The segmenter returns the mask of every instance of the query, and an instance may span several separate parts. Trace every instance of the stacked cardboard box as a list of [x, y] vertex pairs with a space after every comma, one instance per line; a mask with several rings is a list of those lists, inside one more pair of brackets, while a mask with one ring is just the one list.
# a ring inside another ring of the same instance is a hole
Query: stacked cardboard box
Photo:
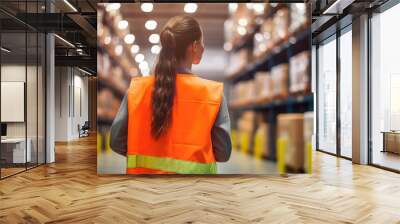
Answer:
[[290, 93], [303, 93], [303, 94], [310, 91], [310, 82], [309, 71], [310, 65], [309, 61], [310, 55], [309, 51], [304, 51], [290, 58]]
[[255, 76], [255, 90], [256, 98], [257, 96], [256, 102], [259, 103], [267, 102], [272, 100], [272, 81], [269, 72], [257, 72]]
[[289, 33], [289, 9], [287, 8], [282, 8], [278, 10], [273, 18], [273, 25], [274, 29], [273, 30], [273, 34], [272, 38], [275, 43], [282, 40], [287, 38]]
[[251, 62], [253, 57], [252, 58], [252, 53], [249, 49], [245, 48], [242, 49], [237, 52], [229, 54], [229, 66], [227, 67], [226, 72], [227, 75], [231, 75], [235, 73], [244, 68], [247, 64]]
[[289, 68], [287, 63], [283, 63], [272, 68], [271, 72], [272, 84], [272, 94], [274, 99], [279, 99], [286, 98], [288, 95], [288, 76]]
[[309, 18], [307, 14], [307, 5], [303, 3], [294, 3], [290, 4], [290, 21], [291, 21], [289, 29], [290, 32], [294, 32], [298, 30], [303, 26], [309, 22]]
[[277, 116], [278, 124], [278, 141], [284, 142], [284, 148], [279, 150], [283, 150], [284, 157], [284, 161], [287, 167], [296, 172], [303, 171], [304, 169], [304, 138], [303, 134], [304, 130], [303, 122], [304, 118], [304, 115], [300, 113], [295, 113], [291, 114], [281, 114]]
[[256, 90], [255, 86], [256, 82], [254, 80], [250, 80], [248, 81], [244, 81], [237, 84], [233, 87], [232, 97], [231, 101], [231, 105], [235, 105], [239, 106], [246, 105], [253, 103], [256, 98]]
[[270, 18], [265, 20], [262, 24], [260, 28], [260, 32], [256, 33], [254, 36], [254, 44], [253, 53], [255, 57], [259, 57], [260, 56], [265, 52], [273, 47], [274, 43], [272, 38], [273, 34], [273, 28], [274, 28], [273, 24], [273, 20]]

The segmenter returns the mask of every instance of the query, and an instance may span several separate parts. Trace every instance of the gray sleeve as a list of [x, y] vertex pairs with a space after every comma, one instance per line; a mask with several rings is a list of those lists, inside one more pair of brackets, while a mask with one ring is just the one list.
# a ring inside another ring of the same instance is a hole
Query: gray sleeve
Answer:
[[128, 116], [127, 95], [125, 95], [122, 101], [118, 112], [112, 124], [110, 132], [110, 146], [112, 150], [121, 155], [126, 156], [127, 148], [127, 138]]
[[229, 160], [231, 153], [232, 148], [230, 132], [231, 128], [228, 108], [225, 96], [223, 95], [222, 100], [216, 120], [213, 126], [211, 134], [212, 138], [212, 143], [214, 155], [217, 162], [225, 162]]

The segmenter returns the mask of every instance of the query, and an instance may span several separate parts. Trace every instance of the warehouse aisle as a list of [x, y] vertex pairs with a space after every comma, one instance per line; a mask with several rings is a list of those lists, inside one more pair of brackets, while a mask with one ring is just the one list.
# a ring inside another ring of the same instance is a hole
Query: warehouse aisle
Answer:
[[229, 161], [225, 163], [218, 163], [218, 173], [221, 174], [277, 174], [276, 163], [271, 161], [262, 159], [258, 159], [251, 155], [241, 152], [237, 150], [234, 150]]

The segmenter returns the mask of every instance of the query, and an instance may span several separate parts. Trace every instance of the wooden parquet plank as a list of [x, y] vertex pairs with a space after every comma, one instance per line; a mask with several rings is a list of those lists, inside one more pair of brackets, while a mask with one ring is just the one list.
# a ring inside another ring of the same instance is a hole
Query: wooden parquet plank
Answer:
[[57, 144], [56, 153], [56, 163], [43, 166], [4, 180], [0, 181], [0, 223], [165, 223], [375, 223], [400, 223], [400, 175], [372, 167], [353, 164], [349, 161], [316, 152], [314, 163], [314, 174], [291, 175], [287, 178], [276, 176], [260, 175], [190, 176], [100, 176], [96, 174], [96, 138], [90, 137], [65, 144]]

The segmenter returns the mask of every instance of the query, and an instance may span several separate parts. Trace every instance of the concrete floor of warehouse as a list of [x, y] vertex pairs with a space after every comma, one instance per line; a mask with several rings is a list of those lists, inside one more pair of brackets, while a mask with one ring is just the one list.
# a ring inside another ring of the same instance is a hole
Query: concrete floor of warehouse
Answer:
[[96, 175], [96, 137], [91, 137], [68, 143], [56, 144], [56, 163], [45, 165], [0, 181], [0, 223], [38, 223], [49, 222], [76, 223], [80, 222], [101, 223], [228, 223], [341, 223], [400, 223], [400, 199], [400, 179], [398, 174], [369, 166], [356, 165], [347, 160], [338, 158], [319, 152], [314, 152], [313, 175], [299, 174], [283, 177], [276, 175], [222, 175], [154, 176]]
[[[257, 159], [253, 156], [242, 152], [237, 150], [232, 150], [231, 157], [228, 162], [222, 163], [217, 163], [218, 169], [218, 174], [278, 174], [277, 172], [276, 163], [268, 160], [261, 159]], [[101, 164], [98, 167], [98, 172], [104, 174], [117, 174], [124, 173], [126, 168], [125, 164], [126, 158], [116, 153], [109, 149], [108, 148], [105, 152], [99, 151], [98, 152], [97, 164]]]

